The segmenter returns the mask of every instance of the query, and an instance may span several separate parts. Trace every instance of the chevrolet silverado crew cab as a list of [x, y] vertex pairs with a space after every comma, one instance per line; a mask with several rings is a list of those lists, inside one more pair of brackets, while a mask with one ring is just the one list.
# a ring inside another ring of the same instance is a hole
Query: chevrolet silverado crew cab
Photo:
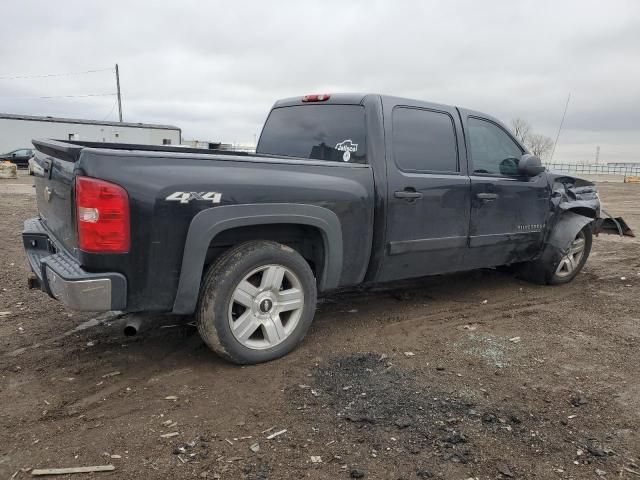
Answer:
[[256, 363], [283, 356], [301, 342], [315, 314], [317, 295], [342, 287], [510, 264], [523, 277], [540, 283], [559, 284], [571, 281], [587, 261], [600, 212], [598, 194], [591, 183], [565, 175], [551, 174], [499, 121], [486, 114], [457, 107], [373, 94], [336, 94], [299, 97], [278, 101], [269, 113], [254, 154], [182, 148], [35, 139], [35, 183], [39, 216], [24, 222], [23, 245], [33, 272], [29, 282], [74, 310], [160, 311], [195, 315], [202, 339], [217, 353], [235, 363]]

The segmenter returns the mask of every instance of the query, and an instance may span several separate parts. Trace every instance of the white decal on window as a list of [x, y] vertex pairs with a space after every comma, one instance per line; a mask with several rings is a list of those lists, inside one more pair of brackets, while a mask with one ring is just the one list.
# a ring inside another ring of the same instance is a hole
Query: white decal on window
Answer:
[[335, 149], [341, 151], [353, 153], [357, 152], [358, 148], [358, 144], [354, 143], [351, 139], [347, 139], [337, 144], [336, 143]]

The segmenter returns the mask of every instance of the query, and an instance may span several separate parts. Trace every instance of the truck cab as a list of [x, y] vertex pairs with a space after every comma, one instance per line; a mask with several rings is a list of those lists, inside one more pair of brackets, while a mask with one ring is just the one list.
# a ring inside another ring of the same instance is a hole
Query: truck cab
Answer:
[[[445, 105], [387, 96], [369, 95], [331, 95], [326, 94], [282, 100], [276, 103], [267, 120], [257, 148], [257, 154], [286, 155], [371, 165], [374, 174], [377, 196], [373, 256], [367, 281], [385, 281], [531, 260], [539, 253], [549, 209], [551, 187], [541, 168], [531, 176], [518, 168], [520, 160], [528, 152], [498, 120], [486, 114]], [[351, 150], [348, 155], [342, 151], [343, 142], [349, 142]]]

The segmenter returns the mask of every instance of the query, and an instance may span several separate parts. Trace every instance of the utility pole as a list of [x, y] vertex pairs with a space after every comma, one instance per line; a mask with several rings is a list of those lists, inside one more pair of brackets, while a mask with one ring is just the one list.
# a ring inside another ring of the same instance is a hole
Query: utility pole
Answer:
[[119, 119], [120, 122], [123, 122], [122, 114], [121, 95], [120, 85], [119, 70], [118, 64], [116, 64], [115, 67], [115, 71], [117, 87], [117, 99], [118, 103]]

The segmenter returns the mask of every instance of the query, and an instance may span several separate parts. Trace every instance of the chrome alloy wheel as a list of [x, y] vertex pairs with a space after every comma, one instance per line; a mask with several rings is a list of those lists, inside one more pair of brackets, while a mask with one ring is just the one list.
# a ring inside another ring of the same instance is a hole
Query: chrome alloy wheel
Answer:
[[259, 350], [270, 348], [275, 346], [286, 340], [294, 330], [302, 315], [304, 304], [304, 295], [301, 283], [297, 276], [289, 269], [281, 265], [270, 264], [256, 268], [244, 277], [235, 288], [232, 294], [228, 310], [228, 321], [233, 335], [237, 341], [247, 348]]
[[571, 244], [568, 252], [560, 261], [555, 273], [558, 277], [563, 278], [572, 275], [580, 263], [584, 254], [585, 246], [585, 236], [583, 231], [580, 231], [579, 233]]

